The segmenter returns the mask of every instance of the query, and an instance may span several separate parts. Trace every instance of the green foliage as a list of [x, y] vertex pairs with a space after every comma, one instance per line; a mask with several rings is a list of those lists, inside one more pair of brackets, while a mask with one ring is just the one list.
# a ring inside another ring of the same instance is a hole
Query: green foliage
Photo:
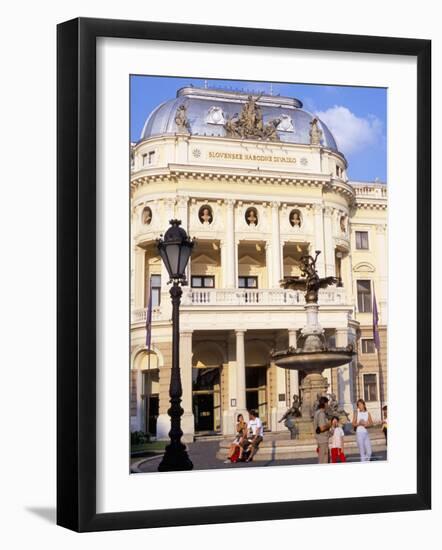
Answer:
[[139, 445], [147, 443], [150, 441], [150, 436], [149, 434], [142, 431], [134, 431], [132, 432], [131, 433], [131, 445]]

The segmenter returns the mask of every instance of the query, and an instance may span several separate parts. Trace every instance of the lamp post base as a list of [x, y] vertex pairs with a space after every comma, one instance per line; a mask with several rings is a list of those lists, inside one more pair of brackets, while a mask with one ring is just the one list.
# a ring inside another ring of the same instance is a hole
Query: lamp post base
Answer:
[[185, 471], [193, 469], [193, 464], [190, 459], [184, 445], [181, 445], [181, 448], [176, 448], [172, 445], [168, 445], [165, 450], [163, 458], [158, 467], [158, 472], [169, 471]]

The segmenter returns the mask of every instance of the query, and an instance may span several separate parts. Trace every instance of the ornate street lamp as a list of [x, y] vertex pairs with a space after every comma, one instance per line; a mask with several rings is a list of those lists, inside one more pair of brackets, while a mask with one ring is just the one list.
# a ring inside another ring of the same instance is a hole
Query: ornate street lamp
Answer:
[[183, 411], [181, 406], [182, 388], [179, 361], [179, 309], [182, 293], [182, 286], [187, 284], [185, 270], [194, 245], [194, 240], [190, 239], [185, 230], [181, 226], [181, 220], [174, 219], [169, 222], [170, 226], [162, 239], [157, 239], [157, 246], [161, 257], [167, 269], [172, 284], [170, 291], [172, 306], [172, 366], [169, 392], [171, 405], [168, 411], [171, 421], [171, 428], [169, 433], [170, 444], [166, 446], [165, 453], [161, 462], [158, 467], [158, 471], [180, 471], [193, 469], [193, 465], [186, 451], [186, 446], [180, 441], [183, 434], [181, 427], [181, 418]]

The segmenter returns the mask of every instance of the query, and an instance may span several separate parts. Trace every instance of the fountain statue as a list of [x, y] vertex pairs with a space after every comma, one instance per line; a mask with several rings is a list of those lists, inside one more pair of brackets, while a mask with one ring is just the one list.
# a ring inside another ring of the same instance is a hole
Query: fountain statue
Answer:
[[[307, 254], [300, 259], [301, 276], [285, 279], [280, 283], [285, 288], [305, 291], [305, 307], [307, 319], [307, 323], [301, 331], [300, 345], [296, 348], [290, 347], [286, 350], [272, 352], [272, 358], [276, 365], [282, 368], [300, 370], [306, 373], [301, 385], [300, 416], [293, 419], [299, 439], [308, 439], [314, 437], [312, 419], [315, 410], [315, 406], [320, 396], [327, 394], [328, 382], [322, 373], [326, 369], [338, 367], [350, 362], [354, 354], [352, 345], [342, 348], [328, 348], [325, 338], [324, 331], [318, 322], [318, 294], [320, 289], [338, 283], [339, 279], [331, 276], [320, 278], [316, 269], [316, 263], [320, 251], [315, 251], [315, 258]], [[338, 411], [339, 407], [334, 395], [333, 410]], [[346, 415], [345, 411], [339, 410], [338, 417]]]
[[285, 426], [290, 431], [291, 439], [297, 439], [298, 435], [298, 432], [296, 424], [295, 419], [301, 416], [300, 408], [301, 402], [299, 396], [295, 394], [293, 397], [293, 401], [292, 405], [281, 418], [278, 422], [279, 423], [283, 421]]

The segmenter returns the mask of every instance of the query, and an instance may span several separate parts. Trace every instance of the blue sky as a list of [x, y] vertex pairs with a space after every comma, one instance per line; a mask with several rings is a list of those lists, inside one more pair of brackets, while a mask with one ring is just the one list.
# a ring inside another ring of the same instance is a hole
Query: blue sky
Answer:
[[[377, 178], [386, 183], [387, 169], [386, 138], [387, 126], [387, 90], [383, 88], [369, 88], [304, 84], [293, 84], [219, 80], [207, 80], [208, 87], [221, 87], [256, 92], [272, 93], [300, 99], [304, 105], [304, 109], [318, 115], [327, 125], [334, 135], [340, 151], [344, 153], [349, 163], [348, 175], [351, 180], [373, 181]], [[145, 121], [149, 114], [159, 103], [175, 97], [177, 89], [190, 84], [203, 87], [206, 81], [200, 79], [165, 77], [131, 76], [131, 141], [138, 141]]]

